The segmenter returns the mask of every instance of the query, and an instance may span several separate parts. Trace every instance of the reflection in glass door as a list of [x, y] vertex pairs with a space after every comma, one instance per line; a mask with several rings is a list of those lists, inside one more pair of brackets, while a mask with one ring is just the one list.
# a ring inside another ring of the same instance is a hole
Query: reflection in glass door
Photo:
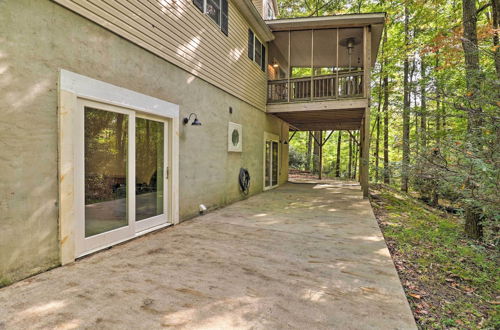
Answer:
[[278, 142], [274, 141], [272, 143], [272, 159], [271, 163], [272, 175], [272, 186], [274, 186], [278, 185]]
[[127, 206], [127, 166], [128, 132], [128, 116], [124, 114], [85, 107], [84, 122], [85, 131], [84, 144], [85, 162], [84, 166], [85, 176], [85, 238], [128, 225]]
[[76, 191], [78, 222], [76, 228], [78, 240], [76, 244], [76, 255], [80, 256], [88, 253], [120, 242], [167, 224], [167, 194], [168, 188], [167, 173], [168, 156], [167, 123], [155, 117], [139, 115], [133, 110], [82, 100], [81, 105], [81, 124], [76, 126], [81, 138], [77, 143], [77, 181]]
[[[135, 200], [136, 212], [135, 220], [139, 222], [144, 222], [149, 219], [165, 220], [164, 211], [165, 197], [164, 190], [165, 175], [164, 171], [165, 135], [165, 126], [163, 122], [136, 117], [135, 149], [136, 153], [135, 157], [136, 175]], [[143, 228], [143, 223], [139, 226]]]
[[271, 177], [271, 147], [272, 141], [266, 141], [265, 144], [265, 187], [270, 187]]
[[265, 165], [264, 184], [264, 188], [270, 189], [278, 185], [279, 170], [278, 165], [279, 167], [279, 145], [277, 141], [271, 140], [265, 140]]

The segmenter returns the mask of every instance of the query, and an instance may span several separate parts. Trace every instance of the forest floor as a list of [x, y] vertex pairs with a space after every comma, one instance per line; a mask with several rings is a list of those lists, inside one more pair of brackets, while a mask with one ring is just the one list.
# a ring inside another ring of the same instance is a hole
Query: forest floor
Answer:
[[463, 225], [460, 218], [429, 206], [415, 198], [385, 185], [372, 185], [370, 198], [372, 206], [390, 251], [418, 326], [423, 329], [500, 329], [500, 276], [498, 270], [500, 266], [500, 254], [497, 248], [464, 238]]

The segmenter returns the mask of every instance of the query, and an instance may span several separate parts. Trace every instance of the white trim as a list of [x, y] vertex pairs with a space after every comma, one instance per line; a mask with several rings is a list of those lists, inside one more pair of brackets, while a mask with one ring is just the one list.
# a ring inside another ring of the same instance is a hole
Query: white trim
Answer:
[[[281, 155], [280, 151], [281, 151], [280, 139], [278, 135], [268, 132], [264, 132], [263, 151], [263, 191], [269, 190], [275, 188], [279, 186], [280, 180], [280, 167]], [[266, 186], [266, 178], [265, 174], [266, 168], [266, 145], [267, 141], [276, 142], [278, 146], [278, 150], [277, 171], [277, 184], [272, 186], [272, 169], [273, 165], [272, 160], [272, 148], [271, 151], [271, 157], [270, 161], [271, 163], [270, 170], [270, 174], [271, 186]]]
[[94, 253], [106, 248], [117, 245], [121, 243], [126, 242], [133, 239], [152, 232], [168, 227], [174, 225], [171, 223], [164, 223], [166, 224], [159, 225], [140, 232], [138, 232], [132, 237], [128, 237], [122, 240], [117, 241], [100, 247], [92, 250], [89, 250], [79, 256], [78, 258], [81, 257]]
[[[77, 98], [77, 107], [74, 112], [75, 116], [73, 138], [75, 147], [74, 160], [75, 196], [74, 200], [75, 210], [74, 228], [75, 238], [75, 257], [79, 257], [92, 250], [101, 249], [132, 236], [135, 231], [134, 223], [135, 219], [135, 189], [127, 189], [127, 215], [128, 213], [127, 225], [88, 237], [85, 236], [85, 193], [84, 189], [85, 185], [84, 176], [85, 171], [84, 138], [84, 117], [85, 107], [90, 107], [105, 111], [118, 113], [126, 115], [128, 120], [128, 144], [127, 153], [132, 160], [135, 155], [135, 145], [133, 145], [135, 129], [134, 112], [126, 109], [102, 103]], [[135, 164], [129, 163], [127, 174], [127, 187], [133, 187], [135, 183]]]
[[[227, 140], [228, 146], [228, 152], [242, 152], [243, 148], [242, 149], [243, 139], [242, 125], [237, 123], [232, 122], [228, 122], [228, 136]], [[239, 143], [235, 146], [232, 141], [232, 134], [235, 129], [239, 134]]]
[[[178, 186], [179, 142], [179, 105], [168, 102], [61, 69], [59, 84], [59, 199], [60, 256], [62, 265], [71, 262], [77, 257], [85, 255], [156, 229], [179, 222]], [[101, 109], [126, 114], [129, 120], [128, 171], [128, 187], [135, 187], [135, 117], [156, 119], [164, 122], [165, 132], [164, 149], [164, 170], [169, 172], [169, 176], [164, 185], [165, 206], [166, 210], [165, 215], [143, 220], [149, 222], [136, 226], [135, 217], [135, 189], [128, 189], [128, 225], [120, 228], [86, 238], [83, 219], [84, 211], [83, 171], [84, 164], [83, 127], [84, 117], [83, 108], [84, 104]]]
[[360, 26], [372, 24], [383, 24], [386, 17], [386, 13], [367, 13], [365, 14], [351, 14], [337, 15], [313, 17], [303, 17], [279, 19], [269, 20], [265, 20], [265, 22], [273, 31], [281, 25], [287, 25], [291, 24], [296, 25], [299, 30], [302, 23], [315, 23], [317, 24], [322, 23], [326, 23], [341, 27], [342, 24], [351, 25], [356, 25]]
[[60, 71], [60, 89], [77, 95], [80, 98], [85, 98], [105, 103], [119, 106], [146, 113], [169, 118], [179, 118], [179, 106], [175, 104], [120, 87], [62, 69]]

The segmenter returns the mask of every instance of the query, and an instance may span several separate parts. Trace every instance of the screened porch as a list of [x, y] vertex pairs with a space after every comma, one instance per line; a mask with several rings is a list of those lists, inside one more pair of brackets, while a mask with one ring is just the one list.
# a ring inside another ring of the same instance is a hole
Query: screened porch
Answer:
[[364, 62], [363, 27], [354, 27], [352, 28], [331, 28], [279, 31], [274, 31], [275, 39], [269, 44], [268, 65], [268, 103], [283, 103], [315, 101], [334, 99], [359, 98], [365, 97], [364, 76]]

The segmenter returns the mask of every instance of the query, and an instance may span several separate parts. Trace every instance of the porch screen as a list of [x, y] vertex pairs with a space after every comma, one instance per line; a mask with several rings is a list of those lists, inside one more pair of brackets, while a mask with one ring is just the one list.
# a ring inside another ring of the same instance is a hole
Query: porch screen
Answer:
[[312, 30], [305, 30], [303, 31], [292, 31], [290, 37], [290, 68], [291, 74], [290, 99], [303, 100], [311, 99], [311, 89], [312, 63]]

